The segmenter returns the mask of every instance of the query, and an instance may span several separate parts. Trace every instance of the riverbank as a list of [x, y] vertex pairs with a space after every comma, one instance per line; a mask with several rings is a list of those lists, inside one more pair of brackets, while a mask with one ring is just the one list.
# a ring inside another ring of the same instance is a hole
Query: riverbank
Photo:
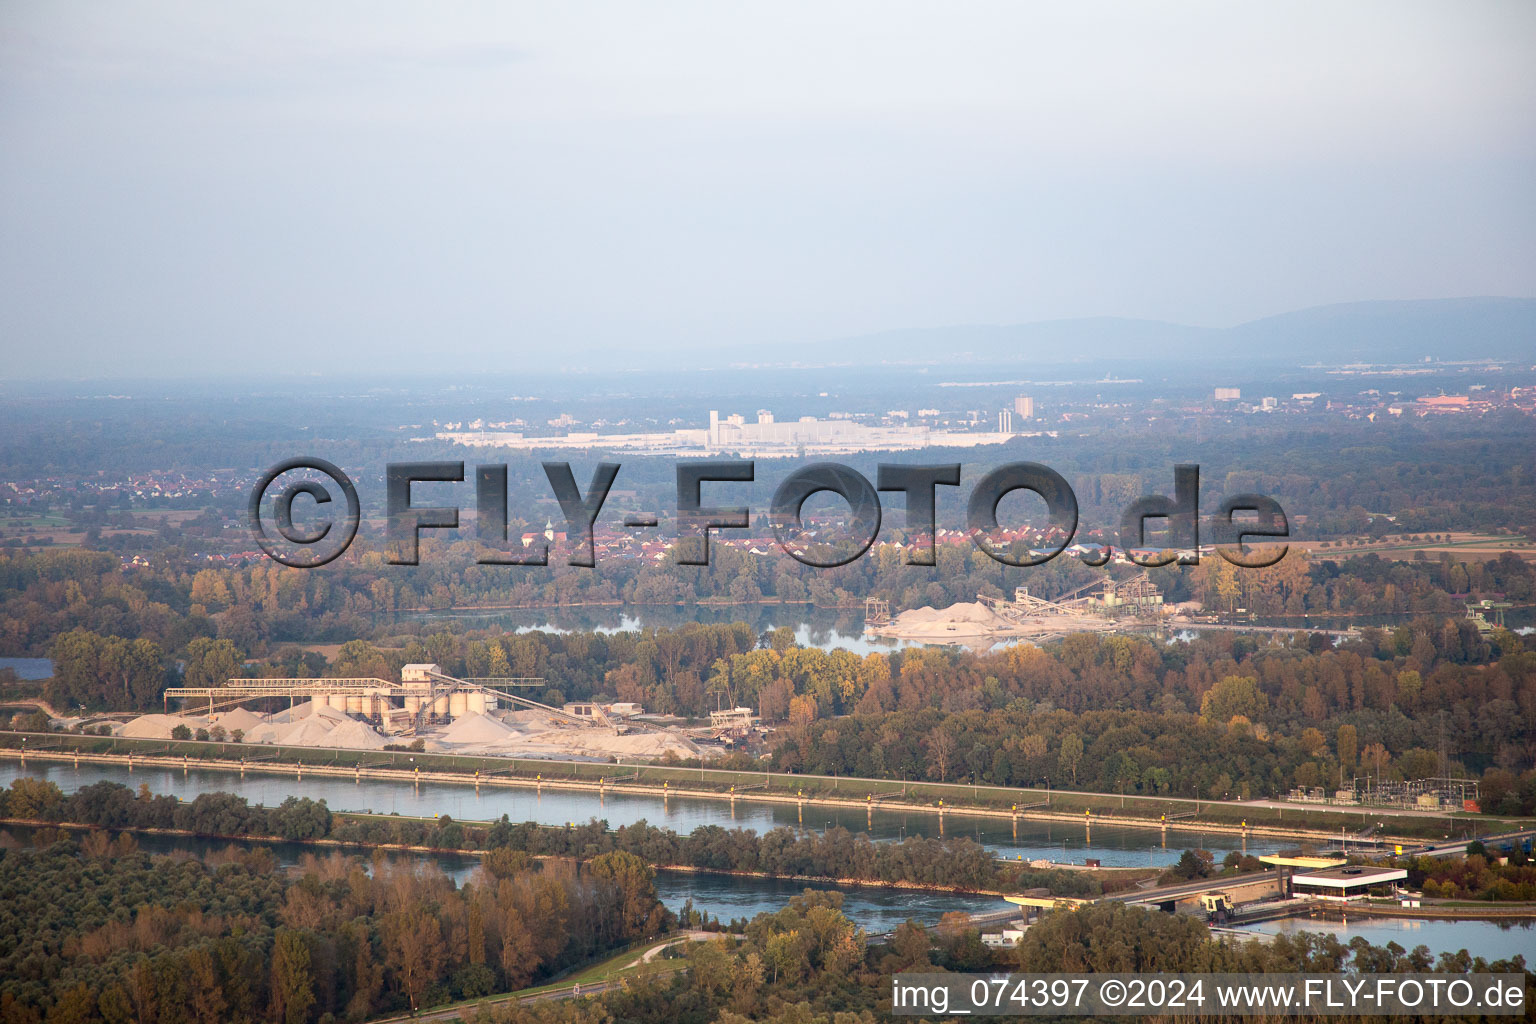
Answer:
[[[52, 741], [84, 741], [46, 749], [0, 746], [0, 758], [70, 763], [89, 763], [191, 770], [289, 775], [301, 781], [305, 774], [358, 780], [371, 779], [483, 787], [566, 790], [599, 794], [632, 794], [652, 797], [786, 805], [815, 808], [916, 813], [937, 816], [941, 837], [947, 817], [1069, 824], [1090, 830], [1096, 824], [1161, 832], [1193, 830], [1245, 837], [1258, 836], [1324, 845], [1340, 839], [1340, 832], [1329, 829], [1242, 820], [1236, 823], [1198, 814], [1154, 817], [1086, 807], [1081, 811], [1014, 805], [1003, 807], [947, 802], [941, 796], [936, 803], [903, 799], [892, 792], [864, 793], [864, 798], [836, 796], [824, 791], [772, 792], [763, 773], [713, 772], [752, 780], [749, 788], [673, 785], [671, 778], [649, 783], [638, 778], [640, 770], [704, 776], [708, 769], [675, 769], [662, 766], [618, 766], [573, 762], [538, 762], [545, 768], [607, 772], [594, 778], [545, 777], [543, 772], [515, 769], [519, 761], [479, 757], [411, 755], [402, 767], [357, 761], [346, 765], [339, 758], [374, 757], [378, 752], [308, 748], [243, 747], [186, 741], [161, 742], [112, 740], [113, 745], [138, 744], [143, 753], [108, 753], [78, 749], [86, 743], [102, 744], [103, 739], [59, 734]], [[1376, 844], [1413, 844], [1415, 836], [1382, 831], [1373, 838]], [[177, 755], [176, 747], [206, 748], [223, 746], [226, 757], [194, 757], [190, 751]], [[454, 770], [424, 770], [418, 762], [463, 762]], [[774, 777], [785, 788], [803, 780], [789, 775]], [[879, 784], [878, 780], [834, 780], [844, 784]], [[486, 770], [477, 766], [487, 762], [503, 766]], [[963, 794], [969, 787], [942, 787]]]

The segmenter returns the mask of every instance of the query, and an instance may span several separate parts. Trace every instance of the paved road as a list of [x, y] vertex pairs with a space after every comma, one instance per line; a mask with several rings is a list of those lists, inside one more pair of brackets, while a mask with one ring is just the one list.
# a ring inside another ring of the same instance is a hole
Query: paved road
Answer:
[[[1425, 848], [1415, 849], [1405, 848], [1405, 852], [1416, 856], [1441, 857], [1460, 856], [1464, 854], [1470, 841], [1466, 839], [1459, 839], [1448, 842], [1435, 844]], [[1527, 829], [1477, 837], [1478, 841], [1491, 848], [1510, 845], [1523, 840], [1536, 838], [1536, 829]]]
[[[1360, 814], [1363, 818], [1400, 817], [1426, 818], [1431, 817], [1451, 817], [1454, 811], [1382, 807], [1364, 805], [1332, 804], [1271, 800], [1227, 801], [1228, 806], [1239, 808], [1255, 808], [1289, 810], [1300, 812], [1323, 812], [1341, 814]], [[1212, 805], [1224, 803], [1220, 801], [1208, 801]]]
[[1272, 880], [1277, 882], [1281, 874], [1278, 869], [1217, 878], [1203, 879], [1148, 889], [1123, 892], [1102, 897], [1101, 902], [1148, 903], [1157, 903], [1208, 892], [1221, 891], [1231, 887]]

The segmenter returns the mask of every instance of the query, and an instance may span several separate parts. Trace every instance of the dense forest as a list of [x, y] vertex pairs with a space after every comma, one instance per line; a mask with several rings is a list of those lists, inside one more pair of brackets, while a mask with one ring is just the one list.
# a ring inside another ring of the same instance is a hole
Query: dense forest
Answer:
[[667, 930], [671, 917], [655, 898], [650, 868], [630, 853], [608, 853], [584, 862], [503, 858], [460, 889], [437, 868], [347, 857], [307, 858], [298, 871], [280, 871], [265, 850], [234, 850], [207, 858], [151, 857], [137, 851], [131, 838], [93, 831], [77, 842], [64, 838], [35, 849], [0, 849], [0, 1023], [105, 1021], [109, 1024], [214, 1024], [237, 1021], [359, 1021], [384, 1013], [524, 986], [551, 972]]

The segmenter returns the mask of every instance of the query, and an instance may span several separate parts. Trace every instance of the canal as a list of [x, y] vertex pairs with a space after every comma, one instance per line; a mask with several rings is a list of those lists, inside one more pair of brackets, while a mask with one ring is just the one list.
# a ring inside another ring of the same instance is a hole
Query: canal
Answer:
[[[271, 807], [296, 794], [325, 801], [332, 810], [429, 817], [448, 815], [457, 820], [498, 820], [504, 813], [512, 821], [556, 825], [602, 820], [614, 827], [643, 821], [684, 834], [706, 824], [764, 832], [780, 826], [822, 831], [838, 826], [882, 840], [939, 835], [940, 821], [938, 814], [827, 807], [806, 803], [802, 816], [794, 804], [660, 797], [647, 794], [599, 794], [546, 787], [541, 793], [532, 789], [425, 782], [418, 785], [390, 780], [309, 776], [298, 782], [290, 775], [155, 767], [86, 764], [76, 768], [63, 763], [32, 761], [25, 773], [55, 782], [65, 793], [104, 779], [189, 800], [204, 792], [225, 791]], [[1257, 855], [1278, 851], [1284, 841], [1219, 833], [1172, 830], [1165, 833], [1109, 825], [1019, 821], [1016, 832], [1008, 820], [949, 813], [943, 819], [944, 836], [968, 836], [1003, 858], [1081, 863], [1091, 857], [1107, 867], [1161, 867], [1173, 864], [1186, 848], [1211, 850], [1219, 860], [1233, 849]], [[0, 784], [7, 785], [21, 770], [18, 761], [0, 762]]]

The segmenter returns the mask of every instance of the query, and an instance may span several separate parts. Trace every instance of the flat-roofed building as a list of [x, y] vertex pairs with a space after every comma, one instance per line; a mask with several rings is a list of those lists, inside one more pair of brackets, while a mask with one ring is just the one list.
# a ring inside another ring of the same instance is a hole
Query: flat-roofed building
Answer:
[[1373, 888], [1384, 887], [1407, 878], [1405, 869], [1350, 865], [1343, 865], [1291, 876], [1291, 882], [1296, 895], [1310, 895], [1320, 899], [1338, 902], [1345, 902], [1367, 898]]

